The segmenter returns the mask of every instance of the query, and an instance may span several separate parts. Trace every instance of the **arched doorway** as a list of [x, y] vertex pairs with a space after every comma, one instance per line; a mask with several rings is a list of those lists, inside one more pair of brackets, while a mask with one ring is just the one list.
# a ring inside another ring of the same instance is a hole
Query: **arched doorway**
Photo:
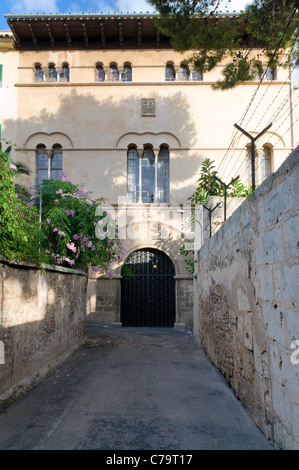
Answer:
[[123, 326], [173, 327], [175, 322], [175, 282], [174, 278], [175, 272], [174, 265], [168, 256], [159, 250], [151, 249], [141, 249], [132, 253], [129, 257], [126, 262], [133, 274], [133, 278], [129, 276], [122, 270], [121, 293], [121, 321]]

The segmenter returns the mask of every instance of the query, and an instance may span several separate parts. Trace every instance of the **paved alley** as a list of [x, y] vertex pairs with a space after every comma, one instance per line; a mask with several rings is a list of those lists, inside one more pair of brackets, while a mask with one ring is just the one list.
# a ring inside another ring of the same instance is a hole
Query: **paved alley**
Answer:
[[262, 450], [272, 449], [271, 445], [244, 410], [222, 378], [194, 342], [192, 332], [163, 328], [113, 328], [97, 325], [88, 325], [88, 346], [77, 353], [41, 383], [0, 414], [0, 449], [37, 449], [55, 449], [142, 450]]

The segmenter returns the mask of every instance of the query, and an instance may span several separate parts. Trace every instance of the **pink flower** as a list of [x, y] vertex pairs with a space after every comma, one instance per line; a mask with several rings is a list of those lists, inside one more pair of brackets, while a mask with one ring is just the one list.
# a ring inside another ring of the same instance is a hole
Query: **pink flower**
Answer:
[[16, 170], [17, 170], [16, 164], [15, 166], [14, 164], [10, 163], [9, 166], [9, 168]]
[[59, 230], [58, 233], [60, 235], [64, 237], [65, 237], [66, 234], [62, 231]]
[[66, 247], [71, 250], [75, 253], [76, 252], [76, 248], [73, 242], [72, 243], [68, 243], [67, 242]]
[[73, 237], [74, 240], [78, 240], [79, 238], [80, 237], [76, 234], [74, 234]]
[[68, 217], [71, 216], [69, 215], [74, 216], [75, 212], [74, 210], [66, 210], [66, 216]]
[[68, 262], [70, 265], [74, 265], [75, 263], [75, 261], [68, 258], [64, 258], [64, 261]]
[[64, 182], [71, 182], [71, 179], [63, 172], [61, 172], [61, 180]]
[[61, 193], [62, 195], [63, 191], [62, 189], [58, 189], [60, 190], [56, 191], [56, 195], [57, 194]]
[[59, 230], [56, 228], [54, 228], [53, 232], [57, 232]]

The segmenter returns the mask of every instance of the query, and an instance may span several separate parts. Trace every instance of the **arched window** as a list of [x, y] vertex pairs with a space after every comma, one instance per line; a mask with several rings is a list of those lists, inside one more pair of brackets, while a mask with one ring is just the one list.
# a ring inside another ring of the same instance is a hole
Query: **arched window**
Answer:
[[124, 67], [124, 69], [122, 73], [122, 81], [132, 81], [132, 68], [130, 64], [125, 64]]
[[62, 70], [60, 74], [60, 81], [63, 82], [69, 82], [69, 65], [66, 63], [62, 65]]
[[167, 203], [169, 199], [169, 150], [167, 145], [162, 145], [159, 150], [154, 150], [150, 144], [146, 144], [142, 150], [138, 151], [135, 145], [129, 146], [127, 155], [128, 161], [128, 203], [152, 203], [156, 202], [163, 203]]
[[118, 81], [119, 79], [119, 72], [116, 64], [111, 64], [108, 76], [109, 81]]
[[61, 179], [62, 165], [62, 149], [61, 145], [57, 144], [55, 144], [52, 149], [51, 164], [51, 179]]
[[203, 79], [201, 72], [197, 71], [199, 70], [194, 69], [192, 73], [192, 80], [195, 81], [202, 81]]
[[154, 152], [152, 147], [146, 146], [144, 150], [143, 156], [141, 162], [141, 198], [143, 203], [151, 203], [155, 202], [155, 157]]
[[263, 75], [263, 72], [261, 63], [257, 62], [254, 65], [254, 71], [256, 79], [257, 80], [261, 80]]
[[189, 76], [190, 74], [188, 66], [185, 64], [181, 64], [178, 74], [178, 80], [184, 81], [188, 81], [189, 80]]
[[137, 149], [134, 145], [128, 148], [128, 157], [127, 155], [128, 161], [128, 203], [135, 203], [139, 202], [139, 186], [139, 159]]
[[97, 64], [96, 67], [96, 81], [102, 82], [100, 81], [105, 81], [105, 72], [102, 64]]
[[247, 145], [246, 148], [245, 166], [246, 178], [246, 184], [248, 187], [252, 185], [252, 164], [251, 149], [251, 145]]
[[37, 161], [37, 184], [39, 184], [45, 179], [60, 179], [62, 170], [62, 149], [61, 145], [57, 144], [53, 145], [52, 149], [47, 149], [44, 144], [39, 144], [36, 149]]
[[54, 64], [49, 64], [48, 71], [48, 76], [47, 81], [53, 82], [57, 81], [57, 72]]
[[165, 80], [168, 81], [175, 81], [175, 73], [174, 66], [170, 63], [166, 65], [165, 74]]
[[43, 145], [38, 145], [36, 150], [37, 156], [37, 184], [40, 184], [44, 179], [48, 179], [49, 177], [48, 164], [48, 154], [46, 151], [46, 147]]
[[42, 68], [40, 64], [36, 64], [35, 66], [34, 77], [34, 81], [37, 82], [42, 82], [44, 78], [44, 76]]
[[260, 178], [259, 179], [259, 183], [261, 183], [270, 175], [271, 171], [271, 166], [272, 152], [270, 147], [266, 145], [264, 145], [264, 146], [261, 153], [259, 169], [259, 174]]
[[158, 157], [157, 176], [157, 202], [162, 203], [167, 203], [169, 200], [169, 148], [165, 145], [161, 145]]
[[271, 81], [276, 79], [276, 68], [274, 67], [269, 67], [266, 69], [266, 73], [265, 75], [266, 79]]

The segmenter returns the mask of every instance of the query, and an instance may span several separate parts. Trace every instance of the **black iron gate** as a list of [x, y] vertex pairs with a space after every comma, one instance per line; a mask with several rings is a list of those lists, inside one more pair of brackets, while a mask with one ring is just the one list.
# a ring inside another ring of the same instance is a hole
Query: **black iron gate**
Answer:
[[130, 277], [123, 272], [123, 276], [121, 284], [121, 319], [123, 326], [142, 326], [165, 327], [173, 327], [175, 320], [175, 282], [174, 278], [175, 272], [173, 264], [168, 256], [161, 251], [150, 249], [144, 249], [133, 252], [126, 262], [134, 276]]

